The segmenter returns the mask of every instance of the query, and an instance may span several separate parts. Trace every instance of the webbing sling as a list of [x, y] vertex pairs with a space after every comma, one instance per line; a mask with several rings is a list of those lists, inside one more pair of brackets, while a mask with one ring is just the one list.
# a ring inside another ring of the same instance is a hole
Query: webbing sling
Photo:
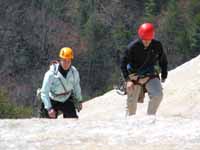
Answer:
[[131, 80], [133, 83], [139, 85], [144, 86], [152, 79], [156, 78], [160, 79], [159, 76], [160, 75], [150, 75], [152, 76], [147, 76], [143, 78], [148, 78], [144, 83], [140, 83], [140, 79], [143, 79], [139, 77], [138, 76], [137, 80]]
[[138, 99], [138, 103], [143, 103], [144, 101], [145, 93], [147, 92], [146, 85], [150, 80], [156, 78], [160, 79], [159, 76], [160, 75], [152, 75], [147, 77], [149, 78], [143, 83], [141, 83], [138, 81], [142, 78], [138, 78], [137, 80], [132, 80], [133, 83], [142, 87], [142, 90], [140, 94]]
[[[64, 93], [56, 94], [55, 93], [51, 91], [51, 92], [55, 97], [69, 95], [67, 94], [72, 93], [72, 90], [68, 91], [67, 90], [64, 85], [61, 79], [60, 78], [59, 76], [58, 78], [65, 92]], [[54, 75], [57, 75], [58, 70], [57, 72], [56, 70], [56, 65], [55, 64], [57, 63], [53, 63], [54, 69]], [[73, 79], [74, 77], [74, 73], [72, 68]]]

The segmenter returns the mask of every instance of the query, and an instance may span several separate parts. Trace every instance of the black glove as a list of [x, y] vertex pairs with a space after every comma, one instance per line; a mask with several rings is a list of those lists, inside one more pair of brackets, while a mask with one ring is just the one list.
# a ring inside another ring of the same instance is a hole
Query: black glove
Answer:
[[161, 78], [161, 82], [164, 83], [166, 80], [166, 78]]
[[163, 73], [165, 72], [161, 73], [161, 82], [164, 83], [167, 77], [167, 73]]
[[82, 109], [82, 103], [81, 102], [79, 103], [78, 104], [76, 108], [79, 113]]

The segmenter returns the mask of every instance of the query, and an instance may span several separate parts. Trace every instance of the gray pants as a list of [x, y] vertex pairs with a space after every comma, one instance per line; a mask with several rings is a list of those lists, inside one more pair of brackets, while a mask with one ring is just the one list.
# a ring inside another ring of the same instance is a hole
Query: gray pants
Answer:
[[[159, 79], [157, 78], [153, 78], [155, 79], [151, 79], [148, 83], [146, 83], [145, 87], [149, 96], [150, 100], [148, 105], [147, 114], [151, 115], [155, 115], [159, 106], [161, 101], [162, 101], [163, 95], [161, 83]], [[143, 87], [140, 85], [134, 85], [134, 86], [131, 90], [127, 91], [127, 97], [128, 95], [127, 102], [127, 113], [129, 116], [132, 115], [136, 114], [138, 98], [139, 98], [141, 92], [143, 92]]]

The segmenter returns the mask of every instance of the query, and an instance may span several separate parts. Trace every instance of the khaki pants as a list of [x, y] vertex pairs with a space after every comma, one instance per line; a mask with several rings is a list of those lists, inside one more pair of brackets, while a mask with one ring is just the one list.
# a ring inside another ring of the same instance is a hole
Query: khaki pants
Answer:
[[[150, 100], [148, 105], [147, 114], [151, 115], [155, 115], [159, 106], [161, 101], [162, 101], [163, 96], [161, 83], [159, 79], [157, 78], [153, 78], [155, 79], [151, 79], [148, 83], [146, 83], [145, 87], [149, 96]], [[145, 92], [142, 90], [144, 90], [142, 86], [140, 85], [134, 85], [134, 86], [131, 90], [127, 91], [127, 113], [129, 116], [132, 115], [136, 114], [137, 107], [137, 103], [141, 92]]]

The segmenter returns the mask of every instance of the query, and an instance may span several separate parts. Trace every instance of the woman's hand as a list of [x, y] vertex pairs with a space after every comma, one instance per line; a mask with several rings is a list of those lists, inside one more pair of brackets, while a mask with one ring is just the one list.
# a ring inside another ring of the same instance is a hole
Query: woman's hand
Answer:
[[50, 118], [56, 118], [56, 112], [52, 107], [49, 111], [48, 109], [48, 114]]

